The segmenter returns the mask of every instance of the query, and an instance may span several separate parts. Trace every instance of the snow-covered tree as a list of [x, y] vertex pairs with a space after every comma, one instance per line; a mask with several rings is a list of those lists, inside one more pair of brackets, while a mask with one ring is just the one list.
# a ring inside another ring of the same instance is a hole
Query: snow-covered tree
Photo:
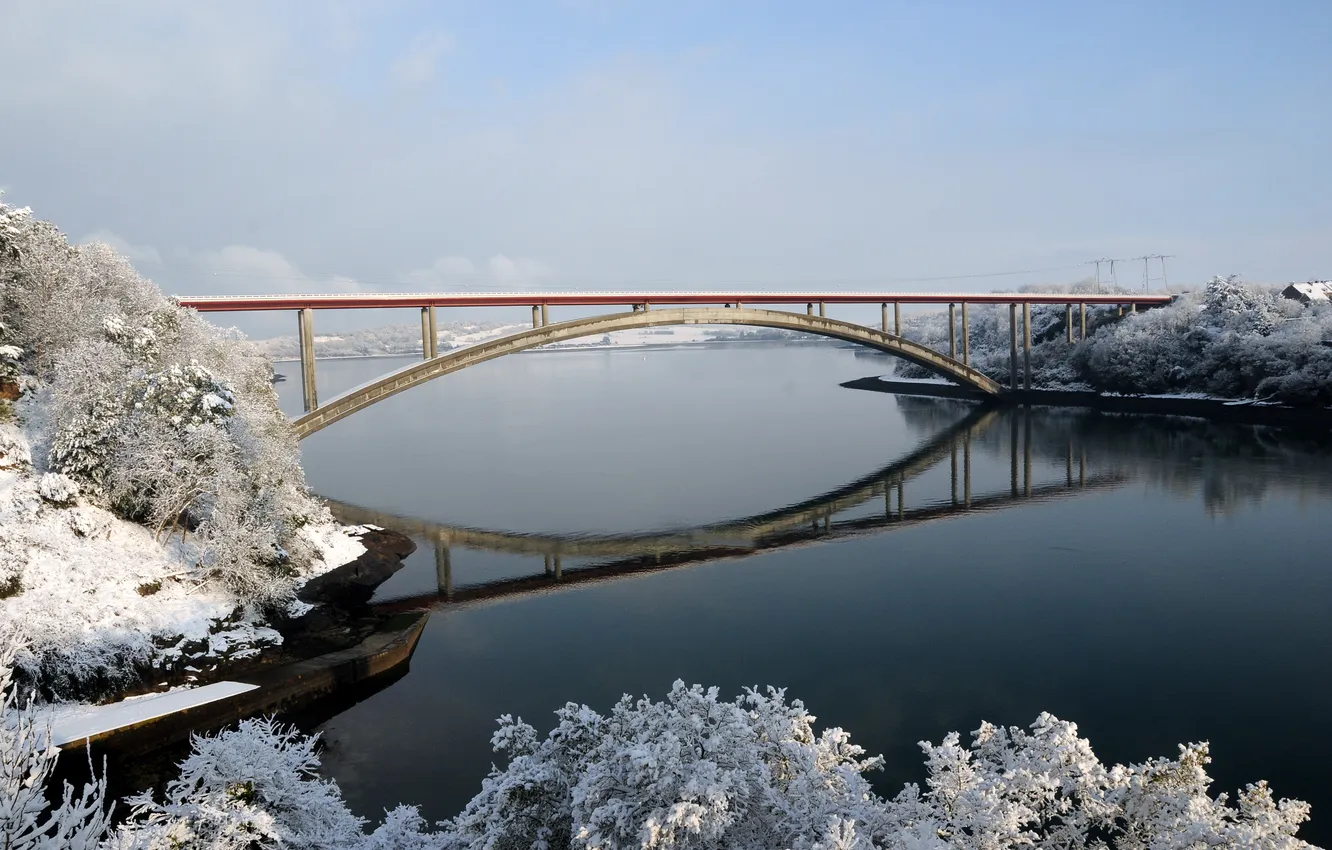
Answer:
[[23, 210], [0, 204], [0, 320], [5, 328], [0, 368], [29, 370], [24, 380], [48, 419], [36, 443], [39, 471], [59, 472], [76, 482], [85, 494], [130, 519], [146, 523], [167, 540], [175, 531], [191, 536], [189, 549], [200, 578], [231, 589], [247, 602], [279, 606], [289, 600], [301, 573], [313, 564], [317, 553], [299, 529], [311, 523], [332, 521], [307, 491], [291, 424], [278, 408], [269, 360], [169, 299], [106, 245], [71, 246], [58, 230]]
[[[1033, 382], [1036, 386], [1078, 388], [1132, 394], [1199, 392], [1229, 398], [1251, 398], [1300, 405], [1332, 406], [1332, 304], [1303, 304], [1281, 297], [1275, 289], [1247, 284], [1234, 277], [1212, 279], [1201, 292], [1180, 295], [1170, 304], [1120, 315], [1117, 307], [1088, 307], [1088, 340], [1067, 343], [1065, 305], [1034, 305], [1031, 312]], [[971, 363], [975, 368], [1006, 385], [1010, 376], [1010, 333], [1007, 307], [974, 306], [971, 316]], [[946, 313], [932, 313], [907, 320], [904, 335], [940, 350], [947, 350], [948, 328]], [[897, 373], [905, 377], [927, 377], [929, 372], [912, 364], [898, 364]]]

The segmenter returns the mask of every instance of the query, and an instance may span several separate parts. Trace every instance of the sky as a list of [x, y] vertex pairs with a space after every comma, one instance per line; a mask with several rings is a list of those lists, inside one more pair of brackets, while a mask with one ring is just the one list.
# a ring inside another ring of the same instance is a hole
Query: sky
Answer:
[[[230, 2], [0, 0], [0, 185], [7, 203], [28, 206], [79, 242], [101, 239], [119, 248], [167, 292], [182, 294], [366, 291], [715, 288], [979, 291], [1085, 279], [1095, 258], [1166, 254], [1170, 285], [1195, 285], [1218, 273], [1271, 283], [1332, 277], [1332, 2], [1266, 2], [831, 2], [821, 3], [570, 0], [563, 2]], [[239, 319], [251, 333], [292, 332], [294, 318]], [[1120, 283], [1143, 283], [1140, 260], [1119, 265]]]

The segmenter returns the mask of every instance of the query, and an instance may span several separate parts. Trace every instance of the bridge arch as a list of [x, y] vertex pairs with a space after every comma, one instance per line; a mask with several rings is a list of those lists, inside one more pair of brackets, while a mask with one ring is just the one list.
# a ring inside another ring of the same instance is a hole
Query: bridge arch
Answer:
[[990, 395], [1000, 394], [1001, 386], [977, 370], [953, 358], [895, 334], [831, 318], [780, 311], [745, 308], [668, 308], [598, 316], [542, 326], [454, 351], [409, 366], [348, 391], [294, 421], [297, 438], [302, 439], [379, 401], [428, 381], [495, 358], [549, 344], [630, 329], [695, 324], [755, 326], [804, 332], [859, 344], [903, 358], [962, 385]]

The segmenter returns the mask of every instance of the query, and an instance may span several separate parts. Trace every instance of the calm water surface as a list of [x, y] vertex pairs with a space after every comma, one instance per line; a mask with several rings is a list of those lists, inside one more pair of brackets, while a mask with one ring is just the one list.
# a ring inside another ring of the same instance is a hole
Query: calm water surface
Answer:
[[[731, 696], [747, 685], [783, 685], [826, 725], [843, 727], [888, 766], [873, 779], [885, 795], [924, 777], [917, 741], [975, 729], [981, 720], [1026, 726], [1044, 709], [1075, 722], [1107, 763], [1173, 755], [1179, 741], [1210, 740], [1218, 791], [1266, 777], [1280, 794], [1311, 801], [1315, 818], [1301, 836], [1324, 843], [1332, 837], [1332, 793], [1324, 780], [1332, 746], [1322, 729], [1332, 710], [1328, 671], [1332, 653], [1332, 442], [1270, 430], [1048, 410], [978, 414], [969, 406], [841, 389], [839, 381], [890, 371], [889, 361], [829, 347], [741, 346], [653, 352], [558, 352], [505, 357], [404, 393], [315, 435], [302, 445], [309, 483], [347, 519], [399, 528], [418, 540], [418, 550], [379, 598], [441, 597], [405, 677], [323, 724], [325, 767], [357, 811], [372, 817], [400, 801], [419, 803], [429, 818], [451, 817], [477, 790], [493, 760], [488, 740], [500, 713], [515, 713], [547, 731], [555, 708], [570, 700], [605, 711], [623, 693], [661, 697], [674, 679], [718, 685]], [[320, 395], [325, 398], [409, 361], [377, 359], [320, 362]], [[300, 406], [297, 370], [283, 364], [291, 379], [279, 386], [287, 410]]]

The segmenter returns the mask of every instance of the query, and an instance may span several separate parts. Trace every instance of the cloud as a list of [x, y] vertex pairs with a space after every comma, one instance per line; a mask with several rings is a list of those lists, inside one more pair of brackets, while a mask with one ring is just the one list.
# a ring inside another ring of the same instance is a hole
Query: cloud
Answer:
[[146, 264], [159, 267], [162, 263], [162, 257], [158, 250], [150, 245], [141, 245], [133, 244], [114, 233], [104, 229], [93, 232], [79, 241], [78, 244], [102, 243], [111, 247], [137, 265]]
[[206, 251], [184, 257], [177, 265], [189, 270], [186, 274], [199, 294], [347, 293], [364, 291], [368, 288], [345, 275], [312, 275], [304, 272], [279, 252], [243, 245], [231, 245], [215, 251]]
[[400, 85], [407, 87], [413, 87], [423, 85], [435, 77], [441, 59], [453, 50], [456, 41], [450, 33], [437, 31], [418, 35], [405, 52], [394, 61], [390, 67], [390, 77]]
[[546, 263], [523, 257], [511, 257], [499, 252], [480, 266], [467, 257], [447, 256], [435, 261], [430, 267], [411, 271], [401, 277], [403, 286], [414, 291], [452, 291], [507, 289], [520, 290], [548, 282], [557, 276], [554, 269]]

